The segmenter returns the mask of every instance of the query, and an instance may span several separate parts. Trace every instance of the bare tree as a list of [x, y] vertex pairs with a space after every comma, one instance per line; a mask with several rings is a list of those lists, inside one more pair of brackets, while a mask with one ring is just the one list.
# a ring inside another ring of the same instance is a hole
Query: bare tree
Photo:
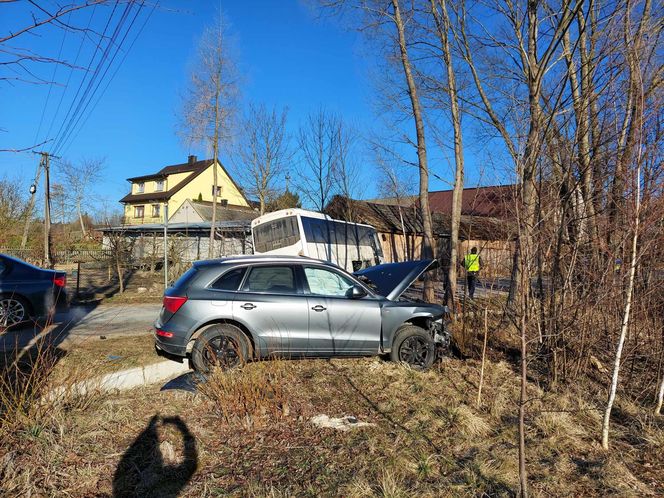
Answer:
[[[421, 105], [408, 51], [404, 21], [402, 17], [401, 8], [399, 0], [392, 0], [392, 12], [386, 16], [392, 21], [396, 30], [401, 63], [408, 90], [412, 111], [412, 115], [416, 131], [417, 153], [420, 180], [419, 185], [419, 195], [420, 207], [422, 214], [423, 232], [422, 258], [435, 258], [435, 248], [433, 234], [433, 224], [428, 195], [429, 185], [429, 173], [423, 114]], [[433, 303], [434, 297], [433, 282], [429, 277], [424, 280], [423, 293], [425, 300]]]
[[404, 220], [403, 210], [407, 208], [404, 204], [404, 199], [408, 196], [409, 192], [408, 183], [398, 176], [394, 166], [379, 155], [377, 158], [378, 169], [382, 177], [379, 184], [379, 192], [385, 197], [394, 199], [398, 212], [403, 237], [402, 242], [402, 247], [404, 258], [408, 258], [409, 254], [408, 252], [407, 233]]
[[455, 170], [451, 217], [450, 256], [449, 266], [447, 274], [446, 301], [451, 303], [454, 317], [457, 279], [459, 232], [462, 208], [462, 200], [464, 184], [464, 163], [461, 118], [455, 71], [452, 59], [452, 50], [450, 40], [452, 25], [448, 12], [446, 0], [430, 0], [430, 6], [440, 44], [440, 50], [447, 77], [447, 88], [453, 129], [454, 145]]
[[334, 172], [338, 160], [339, 148], [338, 132], [341, 126], [339, 117], [320, 106], [317, 111], [310, 113], [304, 123], [300, 126], [298, 136], [298, 146], [300, 153], [300, 161], [303, 165], [305, 172], [300, 179], [300, 190], [305, 200], [309, 202], [316, 210], [322, 211], [331, 199], [335, 187]]
[[278, 113], [275, 109], [269, 110], [262, 104], [257, 106], [251, 105], [242, 122], [242, 134], [238, 142], [237, 156], [239, 161], [236, 167], [240, 179], [247, 192], [258, 198], [260, 206], [260, 213], [264, 214], [269, 200], [273, 197], [277, 189], [276, 181], [289, 166], [291, 157], [289, 142], [289, 137], [286, 132], [287, 108]]
[[5, 245], [13, 236], [17, 236], [18, 227], [22, 216], [30, 216], [31, 214], [27, 212], [27, 208], [25, 199], [21, 192], [21, 185], [18, 181], [6, 178], [0, 178], [0, 238]]
[[69, 197], [76, 207], [77, 216], [80, 224], [83, 239], [87, 237], [87, 233], [83, 217], [83, 206], [86, 199], [90, 199], [90, 187], [101, 178], [102, 172], [105, 168], [104, 161], [99, 159], [84, 159], [77, 166], [70, 162], [64, 162], [61, 166], [61, 171], [67, 186], [67, 192]]
[[616, 394], [623, 350], [630, 321], [630, 313], [632, 305], [636, 271], [638, 259], [639, 224], [641, 200], [641, 191], [640, 187], [641, 181], [639, 168], [637, 172], [635, 199], [634, 222], [630, 259], [628, 285], [626, 292], [619, 338], [614, 361], [614, 366], [607, 404], [604, 415], [602, 427], [602, 447], [607, 451], [609, 447], [609, 430], [610, 418]]
[[[57, 4], [55, 8], [50, 3], [35, 1], [29, 1], [29, 17], [17, 16], [12, 20], [15, 24], [7, 29], [0, 37], [0, 65], [11, 70], [13, 75], [0, 74], [0, 81], [11, 82], [15, 81], [36, 84], [42, 84], [53, 83], [45, 77], [39, 74], [43, 68], [54, 64], [71, 68], [84, 69], [73, 62], [59, 56], [46, 55], [42, 46], [38, 53], [26, 41], [32, 37], [42, 37], [49, 29], [62, 31], [66, 33], [75, 33], [90, 40], [97, 45], [104, 39], [104, 34], [96, 32], [85, 19], [79, 18], [79, 14], [84, 10], [113, 2], [106, 0], [90, 0]], [[139, 4], [134, 0], [124, 0], [128, 4]]]
[[344, 219], [348, 221], [354, 221], [354, 212], [352, 200], [356, 198], [361, 188], [359, 176], [360, 171], [358, 164], [358, 136], [355, 130], [345, 123], [343, 120], [339, 119], [336, 123], [335, 142], [334, 147], [335, 151], [335, 159], [332, 172], [334, 186], [337, 193], [344, 197], [348, 201], [343, 204], [346, 211]]
[[231, 54], [229, 39], [223, 18], [219, 15], [213, 26], [205, 29], [199, 43], [196, 63], [192, 69], [188, 91], [183, 100], [181, 117], [182, 123], [182, 136], [187, 144], [197, 143], [206, 145], [213, 152], [213, 198], [212, 217], [208, 257], [213, 257], [216, 225], [216, 215], [218, 180], [218, 167], [220, 147], [229, 145], [232, 134], [232, 119], [235, 113], [238, 99], [238, 78], [235, 64]]

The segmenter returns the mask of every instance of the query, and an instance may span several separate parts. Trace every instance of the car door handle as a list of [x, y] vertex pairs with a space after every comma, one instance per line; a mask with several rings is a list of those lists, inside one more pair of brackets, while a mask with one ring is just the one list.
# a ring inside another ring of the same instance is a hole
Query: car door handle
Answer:
[[246, 303], [240, 306], [246, 310], [251, 310], [257, 307], [257, 306], [251, 303]]
[[321, 305], [315, 305], [317, 306], [313, 306], [311, 309], [317, 312], [321, 312], [327, 309], [327, 308]]

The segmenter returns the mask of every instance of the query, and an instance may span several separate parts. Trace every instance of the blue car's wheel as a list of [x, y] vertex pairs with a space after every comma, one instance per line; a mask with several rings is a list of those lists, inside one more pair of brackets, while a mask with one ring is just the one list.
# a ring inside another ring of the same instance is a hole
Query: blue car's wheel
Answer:
[[17, 297], [8, 296], [0, 297], [0, 328], [5, 329], [23, 322], [28, 318], [27, 305], [23, 300]]

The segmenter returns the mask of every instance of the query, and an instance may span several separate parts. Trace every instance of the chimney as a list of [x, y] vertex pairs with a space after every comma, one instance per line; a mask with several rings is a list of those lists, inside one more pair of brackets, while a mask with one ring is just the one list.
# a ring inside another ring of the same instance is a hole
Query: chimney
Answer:
[[197, 162], [197, 156], [195, 155], [189, 155], [188, 158], [188, 164], [192, 164], [196, 162]]

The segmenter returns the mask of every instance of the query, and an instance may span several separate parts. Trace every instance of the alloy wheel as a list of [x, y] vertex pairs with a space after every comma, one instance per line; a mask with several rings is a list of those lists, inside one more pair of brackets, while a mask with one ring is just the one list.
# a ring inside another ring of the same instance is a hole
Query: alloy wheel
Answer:
[[412, 366], [421, 367], [425, 367], [430, 354], [433, 354], [433, 350], [428, 342], [423, 338], [416, 336], [411, 336], [404, 340], [399, 350], [399, 360]]
[[0, 299], [0, 326], [5, 327], [13, 326], [25, 320], [26, 314], [25, 306], [18, 300], [11, 298]]
[[216, 366], [225, 369], [233, 368], [239, 365], [241, 360], [239, 345], [232, 339], [226, 336], [218, 336], [208, 341], [203, 351], [203, 357], [205, 362], [211, 369]]

